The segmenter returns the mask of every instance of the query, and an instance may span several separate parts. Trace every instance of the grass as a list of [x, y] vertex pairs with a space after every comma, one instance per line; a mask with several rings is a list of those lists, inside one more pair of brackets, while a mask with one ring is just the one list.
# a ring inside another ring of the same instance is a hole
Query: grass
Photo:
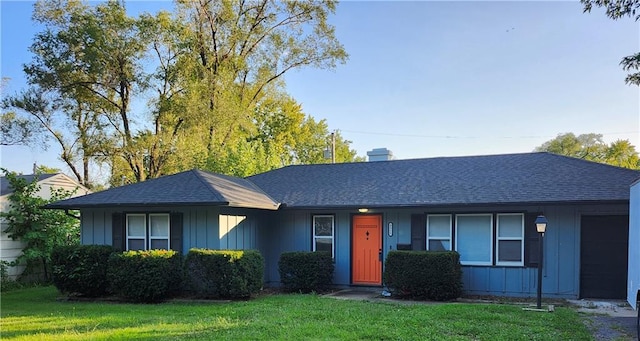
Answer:
[[7, 292], [1, 294], [0, 333], [1, 340], [60, 340], [143, 339], [166, 340], [198, 339], [297, 340], [333, 339], [370, 340], [549, 340], [571, 339], [587, 340], [592, 339], [577, 313], [569, 308], [557, 308], [554, 313], [525, 312], [520, 307], [503, 304], [404, 304], [338, 300], [316, 295], [273, 295], [260, 297], [254, 300], [223, 303], [172, 302], [152, 305], [97, 302], [57, 301], [58, 294], [54, 287], [36, 287]]

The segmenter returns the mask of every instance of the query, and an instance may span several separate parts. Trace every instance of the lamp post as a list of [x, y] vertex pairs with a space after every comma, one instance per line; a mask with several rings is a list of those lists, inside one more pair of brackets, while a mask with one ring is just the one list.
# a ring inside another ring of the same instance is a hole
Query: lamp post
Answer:
[[538, 215], [535, 221], [536, 229], [539, 234], [539, 252], [538, 265], [537, 302], [537, 309], [541, 309], [542, 277], [543, 255], [543, 241], [544, 235], [548, 221], [544, 215]]

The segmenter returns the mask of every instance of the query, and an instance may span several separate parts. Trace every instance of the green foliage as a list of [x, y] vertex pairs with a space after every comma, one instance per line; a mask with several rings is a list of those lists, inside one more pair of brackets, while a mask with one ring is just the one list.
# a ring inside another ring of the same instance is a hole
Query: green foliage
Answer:
[[178, 293], [181, 286], [183, 269], [182, 264], [182, 258], [180, 254], [171, 250], [149, 250], [145, 251], [128, 251], [121, 253], [115, 253], [111, 255], [108, 262], [107, 277], [111, 292], [118, 296], [131, 301], [148, 303], [159, 302], [169, 298]]
[[327, 289], [331, 285], [334, 271], [334, 263], [330, 253], [326, 252], [286, 252], [281, 254], [278, 264], [281, 283], [287, 291], [308, 293], [309, 292], [320, 292]]
[[264, 259], [258, 250], [239, 250], [233, 251], [200, 249], [192, 248], [187, 255], [185, 263], [186, 289], [190, 291], [197, 297], [210, 298], [247, 298], [261, 290], [263, 284], [264, 270]]
[[33, 143], [38, 130], [38, 125], [26, 118], [17, 116], [14, 111], [0, 113], [0, 145], [26, 145]]
[[38, 196], [41, 187], [37, 184], [37, 175], [31, 183], [4, 168], [2, 170], [13, 192], [9, 196], [9, 210], [0, 214], [8, 226], [5, 231], [12, 240], [20, 240], [26, 244], [20, 256], [10, 265], [27, 264], [27, 270], [42, 267], [44, 271], [44, 281], [50, 281], [50, 271], [51, 253], [54, 248], [63, 245], [73, 245], [79, 243], [79, 221], [69, 216], [62, 211], [42, 209], [44, 205], [70, 197], [72, 192], [61, 189], [52, 188], [50, 199], [44, 199]]
[[427, 299], [441, 301], [456, 299], [462, 295], [462, 272], [458, 253], [454, 251], [390, 251], [385, 261], [384, 280], [386, 285], [391, 289], [393, 293], [402, 297], [408, 297], [422, 300]]
[[68, 245], [58, 247], [53, 250], [52, 257], [52, 271], [53, 283], [60, 292], [76, 294], [91, 297], [105, 296], [108, 292], [107, 267], [109, 258], [114, 251], [113, 246], [103, 245]]
[[[4, 100], [3, 106], [11, 116], [5, 116], [18, 137], [26, 129], [61, 147], [60, 157], [83, 185], [92, 188], [90, 167], [107, 164], [112, 173], [110, 180], [112, 185], [135, 182], [193, 168], [222, 171], [231, 175], [247, 175], [283, 164], [277, 160], [290, 142], [277, 139], [268, 144], [251, 140], [257, 128], [256, 108], [266, 99], [286, 92], [283, 76], [289, 71], [306, 67], [332, 68], [348, 59], [327, 18], [336, 10], [335, 2], [286, 2], [263, 0], [249, 2], [233, 0], [215, 1], [176, 1], [176, 11], [128, 16], [124, 2], [115, 0], [100, 2], [38, 0], [34, 7], [33, 20], [42, 30], [36, 34], [30, 49], [35, 58], [24, 66], [29, 88]], [[142, 101], [147, 102], [146, 111], [135, 110], [130, 104]], [[259, 152], [263, 160], [251, 158]], [[316, 147], [311, 153], [321, 153]]]
[[[640, 21], [640, 0], [580, 0], [584, 7], [584, 12], [590, 12], [593, 7], [604, 7], [606, 11], [606, 15], [613, 20], [617, 20], [626, 17], [631, 17], [636, 21]], [[632, 55], [624, 57], [620, 63], [624, 71], [635, 71], [635, 72], [628, 74], [625, 80], [627, 84], [634, 84], [640, 86], [640, 52]]]
[[544, 143], [540, 146], [535, 148], [535, 151], [543, 151], [598, 162], [631, 169], [640, 169], [640, 159], [638, 153], [628, 140], [618, 140], [609, 144], [605, 143], [602, 138], [602, 134], [595, 134], [593, 133], [576, 136], [572, 133], [560, 134], [555, 138]]

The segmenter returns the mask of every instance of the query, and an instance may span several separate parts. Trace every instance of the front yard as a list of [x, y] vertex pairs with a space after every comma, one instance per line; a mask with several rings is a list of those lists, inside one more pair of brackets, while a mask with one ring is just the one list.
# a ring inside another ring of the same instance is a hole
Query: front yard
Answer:
[[29, 340], [145, 339], [164, 340], [189, 339], [262, 339], [266, 340], [351, 339], [458, 340], [553, 340], [568, 339], [590, 340], [591, 336], [576, 312], [568, 308], [557, 308], [554, 313], [524, 312], [520, 306], [496, 304], [464, 304], [456, 303], [429, 305], [412, 305], [339, 300], [315, 295], [265, 295], [252, 300], [225, 303], [205, 302], [172, 302], [160, 304], [133, 304], [98, 302], [57, 301], [59, 294], [53, 286], [10, 291], [1, 294], [0, 331], [2, 340]]

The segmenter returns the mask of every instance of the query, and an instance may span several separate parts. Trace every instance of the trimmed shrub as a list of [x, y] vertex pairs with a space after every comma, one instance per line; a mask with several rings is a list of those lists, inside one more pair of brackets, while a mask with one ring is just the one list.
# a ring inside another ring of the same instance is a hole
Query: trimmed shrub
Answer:
[[281, 254], [280, 259], [278, 263], [281, 283], [287, 291], [308, 293], [309, 292], [316, 292], [325, 290], [331, 285], [334, 271], [334, 262], [329, 252], [286, 252]]
[[114, 252], [114, 247], [107, 245], [71, 245], [69, 246], [61, 246], [54, 249], [51, 254], [52, 274], [53, 283], [60, 292], [73, 294], [77, 294], [90, 297], [95, 297], [108, 295], [107, 266], [110, 255]]
[[129, 301], [149, 303], [159, 302], [171, 297], [179, 292], [182, 280], [182, 257], [174, 250], [149, 250], [147, 251], [129, 251], [113, 254], [109, 259], [107, 275], [111, 290], [116, 295]]
[[186, 288], [195, 296], [203, 298], [247, 298], [260, 291], [263, 285], [264, 269], [264, 259], [258, 250], [213, 250], [192, 248], [186, 256], [185, 267]]
[[385, 264], [384, 279], [385, 283], [393, 293], [403, 297], [408, 297], [414, 299], [425, 299], [441, 301], [456, 299], [462, 295], [462, 273], [459, 254], [454, 251], [437, 252], [433, 251], [390, 251], [387, 256]]

